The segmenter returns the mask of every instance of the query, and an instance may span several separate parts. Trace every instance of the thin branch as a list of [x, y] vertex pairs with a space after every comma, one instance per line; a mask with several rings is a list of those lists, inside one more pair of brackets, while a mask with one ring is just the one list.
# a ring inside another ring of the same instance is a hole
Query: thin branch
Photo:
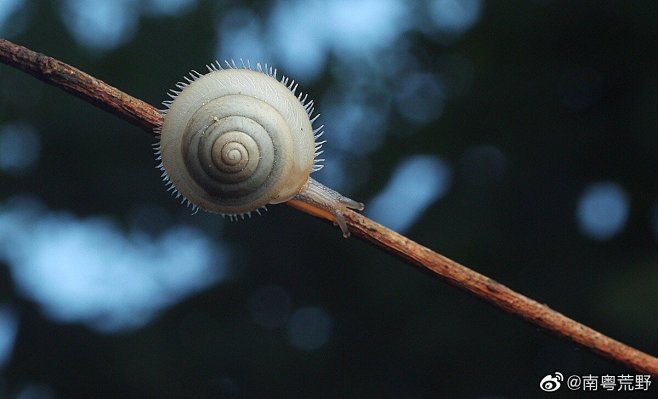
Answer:
[[155, 108], [141, 100], [135, 98], [111, 86], [100, 80], [56, 59], [34, 51], [0, 38], [0, 61], [15, 68], [23, 71], [43, 81], [70, 93], [135, 125], [146, 131], [151, 135], [155, 135], [153, 127], [161, 122], [161, 116]]
[[[605, 357], [641, 372], [658, 376], [658, 359], [604, 335], [553, 310], [493, 280], [431, 250], [353, 211], [347, 211], [345, 216], [347, 223], [354, 235], [376, 246], [410, 264], [428, 270], [445, 281], [535, 325], [581, 345]], [[154, 136], [154, 128], [161, 123], [161, 116], [155, 108], [85, 73], [58, 60], [35, 52], [0, 38], [0, 61], [32, 75], [41, 80], [58, 87], [126, 120]], [[302, 203], [292, 200], [288, 204], [302, 211], [329, 220], [329, 215], [311, 211]]]

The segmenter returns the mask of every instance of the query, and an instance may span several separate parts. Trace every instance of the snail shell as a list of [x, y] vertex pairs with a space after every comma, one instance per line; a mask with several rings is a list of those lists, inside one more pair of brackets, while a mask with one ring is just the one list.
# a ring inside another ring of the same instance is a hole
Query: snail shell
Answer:
[[225, 69], [217, 62], [208, 66], [209, 73], [203, 75], [195, 71], [175, 86], [180, 90], [170, 90], [171, 101], [165, 101], [164, 120], [159, 130], [160, 140], [156, 147], [164, 177], [173, 192], [194, 208], [227, 215], [232, 219], [259, 211], [268, 205], [294, 200], [308, 206], [311, 213], [333, 219], [341, 228], [345, 236], [349, 235], [342, 213], [348, 208], [363, 210], [363, 204], [353, 201], [309, 178], [311, 173], [322, 168], [321, 159], [316, 159], [324, 142], [315, 142], [322, 134], [322, 126], [314, 130], [312, 125], [318, 116], [312, 117], [314, 103], [297, 91], [297, 84], [285, 77], [277, 81], [275, 68], [257, 64], [253, 71], [248, 63], [241, 68], [227, 62]]

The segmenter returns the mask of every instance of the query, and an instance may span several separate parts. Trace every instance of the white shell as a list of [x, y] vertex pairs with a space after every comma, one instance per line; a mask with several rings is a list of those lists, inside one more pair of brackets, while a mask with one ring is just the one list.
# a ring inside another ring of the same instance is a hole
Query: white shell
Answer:
[[209, 66], [209, 73], [202, 75], [192, 71], [186, 83], [180, 83], [176, 86], [183, 91], [170, 93], [173, 100], [165, 102], [164, 120], [160, 133], [159, 150], [163, 175], [177, 192], [193, 205], [208, 211], [229, 215], [244, 215], [270, 204], [284, 202], [297, 195], [309, 179], [310, 172], [322, 168], [313, 161], [322, 143], [315, 144], [318, 129], [314, 132], [310, 116], [313, 110], [312, 102], [295, 93], [297, 86], [285, 77], [280, 81], [275, 78], [276, 71], [256, 65], [257, 70], [239, 68], [228, 63], [229, 69], [222, 69], [218, 63]]
[[313, 131], [313, 102], [297, 92], [297, 85], [284, 76], [280, 81], [276, 79], [276, 70], [257, 64], [253, 71], [248, 63], [241, 68], [227, 62], [224, 70], [218, 62], [207, 67], [210, 72], [204, 75], [194, 71], [176, 86], [180, 91], [170, 90], [171, 101], [162, 102], [169, 109], [163, 110], [164, 122], [159, 130], [160, 140], [156, 148], [164, 178], [172, 190], [195, 208], [230, 216], [234, 218], [256, 212], [267, 205], [293, 200], [307, 212], [334, 221], [341, 229], [345, 238], [350, 235], [344, 214], [350, 209], [363, 210], [364, 204], [352, 200], [310, 178], [311, 172], [321, 169], [320, 159], [316, 159], [324, 142], [314, 142], [322, 135], [321, 126]]

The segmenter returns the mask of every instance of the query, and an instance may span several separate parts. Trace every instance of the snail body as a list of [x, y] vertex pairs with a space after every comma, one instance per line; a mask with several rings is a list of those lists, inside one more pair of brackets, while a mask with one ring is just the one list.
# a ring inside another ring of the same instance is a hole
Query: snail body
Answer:
[[172, 100], [163, 102], [167, 109], [163, 110], [164, 121], [160, 129], [160, 140], [157, 146], [163, 177], [173, 191], [194, 208], [228, 216], [232, 219], [262, 210], [268, 205], [294, 200], [312, 213], [332, 219], [340, 226], [344, 236], [350, 235], [342, 213], [348, 208], [363, 210], [362, 204], [345, 197], [313, 180], [309, 174], [322, 168], [321, 159], [317, 159], [323, 142], [316, 142], [322, 134], [322, 126], [314, 130], [313, 103], [297, 91], [297, 84], [284, 76], [280, 81], [276, 77], [276, 70], [257, 64], [253, 71], [249, 65], [239, 68], [233, 63], [224, 68], [218, 62], [209, 66], [207, 75], [192, 71], [186, 81], [176, 84], [179, 91], [171, 90], [169, 94]]

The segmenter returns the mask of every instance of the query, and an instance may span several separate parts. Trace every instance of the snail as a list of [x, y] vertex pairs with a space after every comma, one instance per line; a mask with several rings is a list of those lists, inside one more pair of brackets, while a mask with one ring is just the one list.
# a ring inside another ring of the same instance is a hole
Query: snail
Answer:
[[209, 73], [203, 74], [193, 71], [167, 93], [171, 99], [163, 102], [163, 123], [158, 129], [159, 141], [155, 146], [163, 178], [172, 192], [195, 210], [201, 209], [226, 216], [233, 220], [267, 208], [267, 204], [277, 204], [292, 200], [311, 213], [335, 221], [346, 238], [350, 235], [343, 215], [346, 209], [364, 210], [364, 205], [348, 198], [314, 180], [310, 175], [322, 168], [321, 148], [325, 141], [318, 141], [323, 133], [323, 126], [312, 128], [319, 115], [314, 115], [313, 101], [301, 93], [297, 93], [298, 84], [284, 76], [279, 81], [276, 70], [268, 65], [256, 64], [254, 68], [248, 62], [240, 67], [234, 62], [226, 62], [224, 67], [217, 61], [207, 66]]

